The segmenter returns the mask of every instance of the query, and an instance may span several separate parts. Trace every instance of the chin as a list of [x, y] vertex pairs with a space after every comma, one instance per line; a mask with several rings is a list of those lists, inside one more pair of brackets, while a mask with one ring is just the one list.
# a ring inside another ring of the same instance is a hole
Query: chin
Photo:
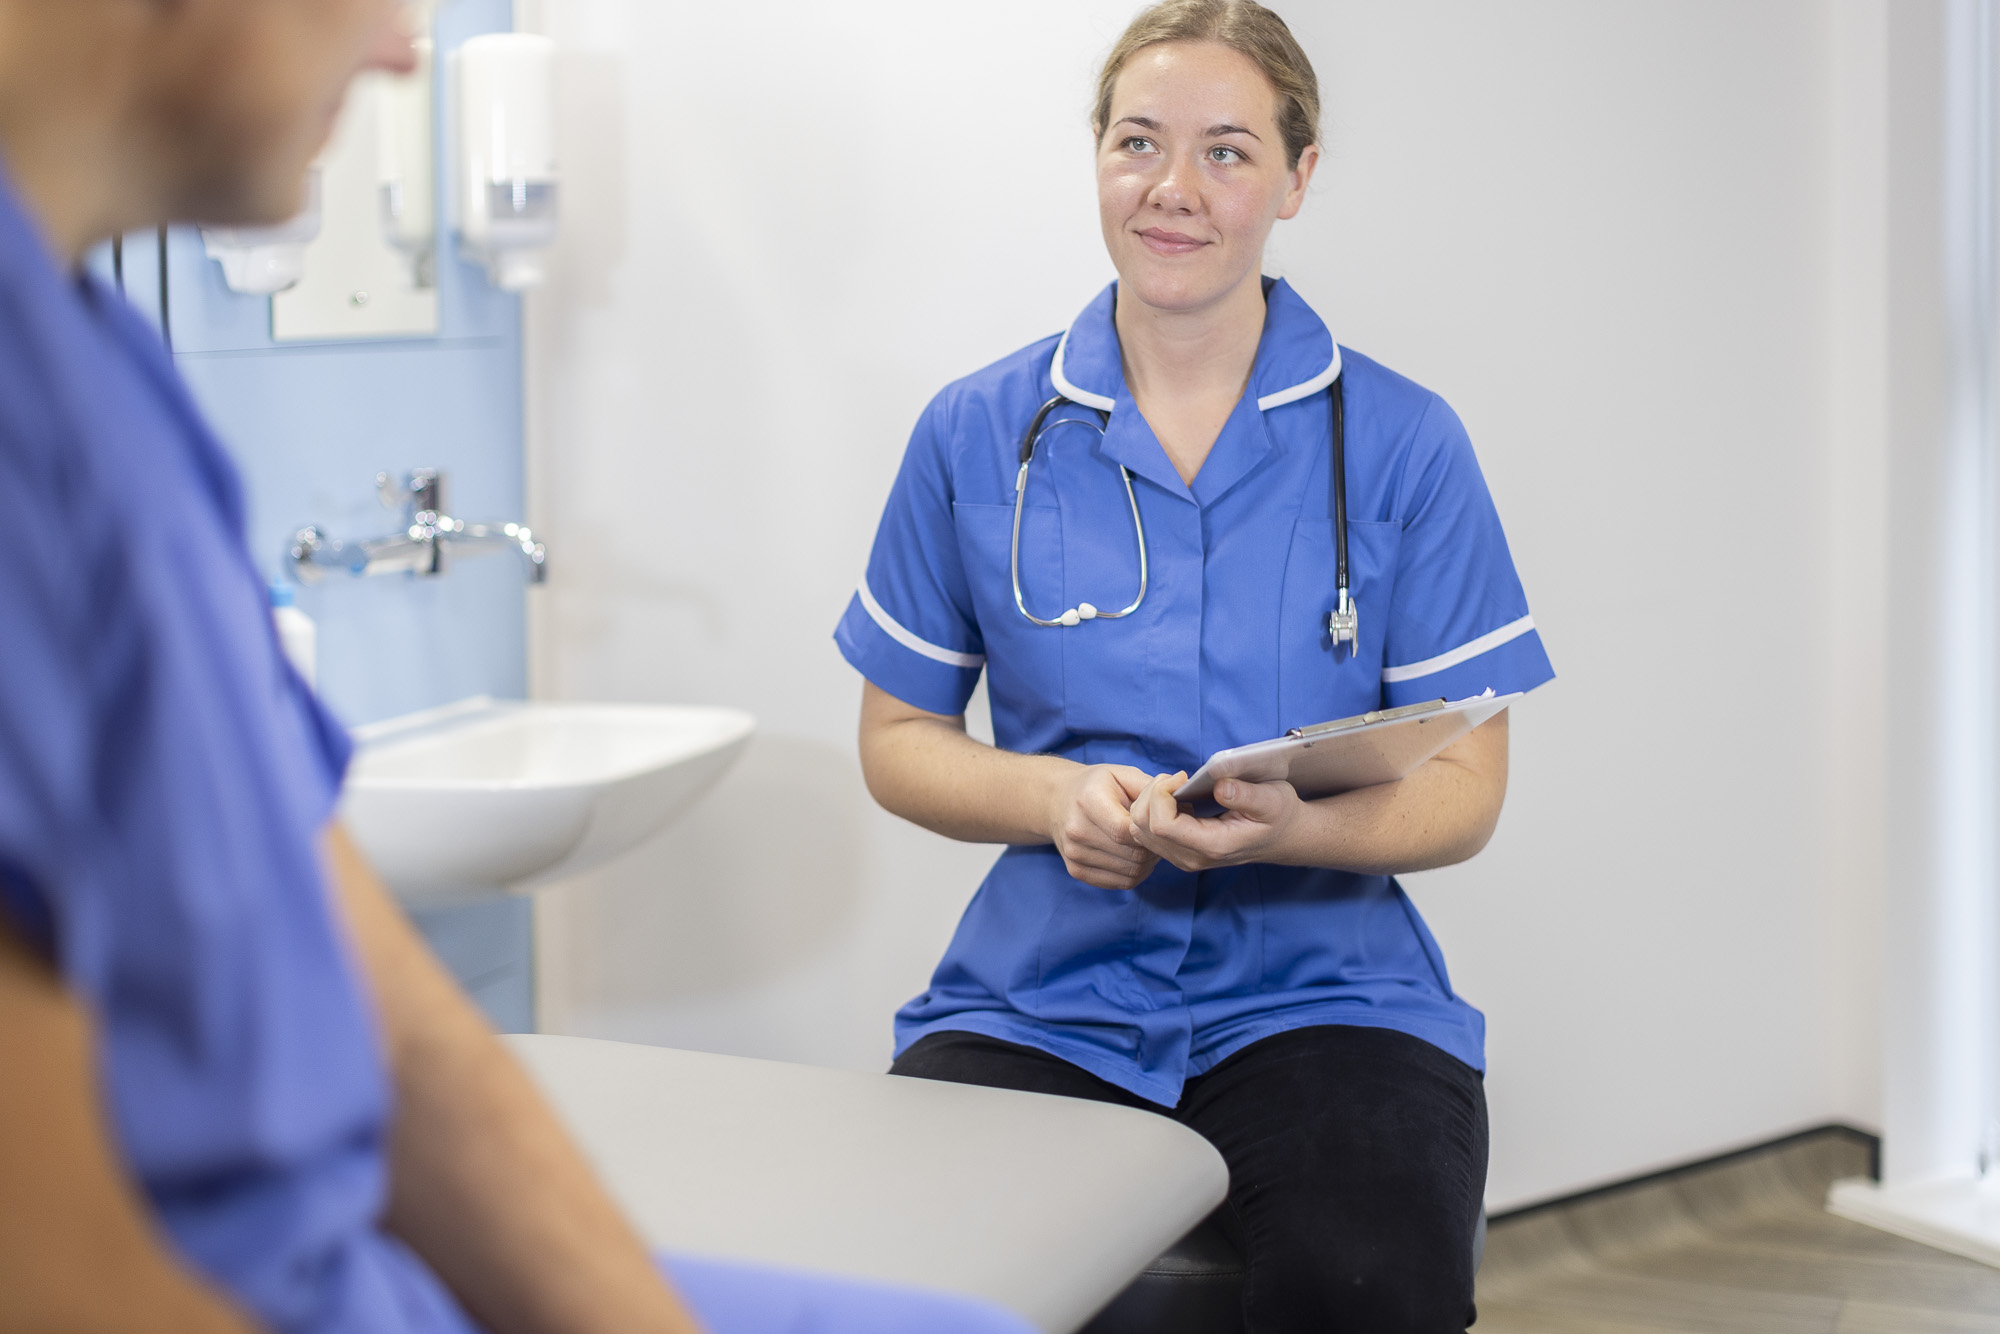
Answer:
[[305, 209], [309, 201], [309, 178], [310, 164], [290, 166], [282, 171], [272, 173], [259, 183], [256, 193], [262, 206], [260, 210], [263, 225], [277, 225], [291, 220]]
[[187, 216], [210, 224], [240, 227], [269, 227], [287, 222], [303, 211], [308, 199], [306, 169], [290, 168], [280, 171], [232, 172], [220, 178], [211, 177], [199, 194], [182, 212]]
[[1209, 270], [1179, 269], [1160, 265], [1149, 254], [1127, 272], [1120, 273], [1121, 291], [1128, 292], [1145, 306], [1175, 312], [1197, 310], [1225, 296], [1236, 284], [1233, 276], [1219, 274]]
[[295, 144], [280, 145], [245, 135], [215, 136], [189, 144], [180, 178], [184, 185], [174, 213], [178, 219], [238, 227], [274, 226], [291, 220], [306, 206], [310, 155]]

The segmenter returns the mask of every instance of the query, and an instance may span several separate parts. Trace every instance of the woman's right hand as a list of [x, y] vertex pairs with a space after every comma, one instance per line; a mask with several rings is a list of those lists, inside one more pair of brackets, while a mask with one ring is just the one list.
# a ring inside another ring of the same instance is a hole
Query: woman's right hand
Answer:
[[1130, 811], [1151, 776], [1127, 765], [1084, 765], [1062, 757], [1004, 751], [967, 736], [964, 715], [937, 715], [895, 698], [870, 682], [864, 682], [859, 742], [863, 775], [872, 795], [886, 809], [935, 832], [963, 841], [1026, 846], [1054, 843], [1072, 877], [1097, 888], [1130, 891], [1152, 871], [1159, 859], [1137, 843]]
[[1159, 858], [1136, 843], [1130, 809], [1151, 778], [1133, 766], [1100, 764], [1076, 767], [1057, 782], [1049, 803], [1049, 833], [1071, 877], [1101, 889], [1131, 890], [1147, 877]]

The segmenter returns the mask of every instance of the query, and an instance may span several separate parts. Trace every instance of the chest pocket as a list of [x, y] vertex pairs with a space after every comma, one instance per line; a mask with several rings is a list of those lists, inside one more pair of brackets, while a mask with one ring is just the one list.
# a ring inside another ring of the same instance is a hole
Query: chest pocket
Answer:
[[[959, 547], [987, 657], [986, 669], [997, 729], [1006, 715], [1018, 720], [1025, 737], [995, 736], [1001, 745], [1046, 745], [1062, 732], [1063, 672], [1061, 630], [1038, 627], [1022, 616], [1014, 604], [1010, 566], [1013, 505], [954, 503], [954, 519]], [[1023, 509], [1020, 544], [1023, 587], [1030, 608], [1045, 617], [1071, 604], [1056, 604], [1063, 587], [1063, 538], [1060, 512], [1055, 506], [1029, 506]]]
[[1279, 672], [1280, 727], [1287, 729], [1359, 714], [1379, 707], [1387, 627], [1396, 578], [1402, 532], [1400, 522], [1348, 522], [1350, 590], [1359, 614], [1359, 643], [1351, 656], [1344, 650], [1336, 655], [1325, 624], [1338, 599], [1331, 521], [1323, 517], [1297, 521], [1285, 570]]

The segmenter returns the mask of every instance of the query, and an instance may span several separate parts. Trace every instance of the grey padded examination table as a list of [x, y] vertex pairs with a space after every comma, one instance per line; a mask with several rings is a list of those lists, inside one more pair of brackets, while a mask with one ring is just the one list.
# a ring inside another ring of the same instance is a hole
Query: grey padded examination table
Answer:
[[1122, 1107], [1032, 1094], [580, 1038], [514, 1034], [505, 1039], [542, 1087], [649, 1245], [658, 1248], [866, 1278], [981, 1297], [1015, 1311], [1049, 1334], [1069, 1334], [1224, 1199], [1228, 1173], [1217, 1151], [1195, 1133], [1163, 1117]]

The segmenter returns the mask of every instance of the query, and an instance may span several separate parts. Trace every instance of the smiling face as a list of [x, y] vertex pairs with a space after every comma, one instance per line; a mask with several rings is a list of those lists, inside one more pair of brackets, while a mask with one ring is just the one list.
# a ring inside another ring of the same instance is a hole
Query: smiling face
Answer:
[[1217, 42], [1170, 42], [1142, 48], [1117, 77], [1097, 151], [1098, 194], [1103, 237], [1120, 278], [1121, 301], [1129, 298], [1163, 311], [1194, 312], [1213, 306], [1260, 276], [1264, 244], [1275, 221], [1297, 214], [1319, 155], [1316, 145], [1305, 148], [1296, 166], [1290, 165], [1277, 121], [1278, 93], [1250, 57]]

